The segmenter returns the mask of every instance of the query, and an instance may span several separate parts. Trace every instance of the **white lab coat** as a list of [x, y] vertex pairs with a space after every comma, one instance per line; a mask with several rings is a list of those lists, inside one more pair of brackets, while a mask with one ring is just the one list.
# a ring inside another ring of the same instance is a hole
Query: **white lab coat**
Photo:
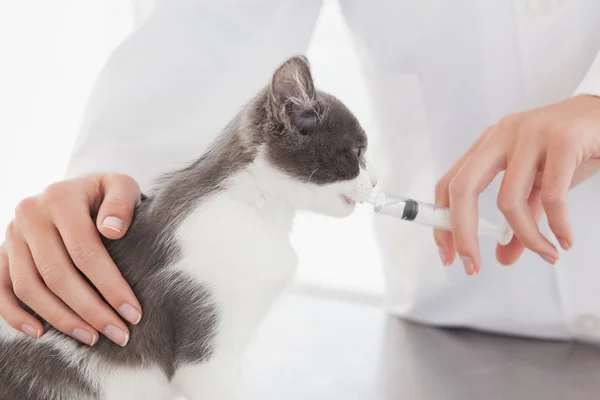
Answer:
[[[600, 0], [517, 0], [511, 1], [447, 0], [340, 0], [342, 10], [355, 39], [373, 100], [385, 151], [376, 156], [386, 167], [380, 179], [383, 188], [431, 201], [434, 181], [452, 165], [483, 129], [507, 114], [552, 103], [573, 95], [576, 91], [600, 95], [600, 58], [593, 62], [600, 49]], [[240, 106], [268, 80], [274, 66], [292, 54], [305, 52], [322, 2], [318, 0], [163, 0], [157, 0], [153, 11], [111, 57], [94, 87], [69, 169], [70, 176], [97, 170], [115, 170], [133, 175], [145, 189], [153, 176], [199, 155]], [[592, 206], [600, 201], [600, 175], [573, 190], [570, 197], [571, 214], [576, 245], [552, 268], [535, 254], [526, 253], [514, 267], [502, 267], [495, 261], [492, 241], [482, 240], [482, 272], [475, 277], [467, 277], [458, 263], [452, 268], [442, 269], [429, 229], [419, 229], [385, 219], [376, 222], [385, 265], [388, 309], [398, 316], [441, 326], [461, 326], [497, 332], [548, 338], [600, 340], [600, 272], [597, 228], [600, 224], [600, 209]], [[481, 215], [498, 220], [495, 203], [496, 185], [482, 195]]]

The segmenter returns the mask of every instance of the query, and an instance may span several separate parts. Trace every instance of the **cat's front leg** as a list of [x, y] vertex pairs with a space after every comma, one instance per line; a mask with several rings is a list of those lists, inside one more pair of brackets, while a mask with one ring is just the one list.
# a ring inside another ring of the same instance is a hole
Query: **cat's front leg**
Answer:
[[210, 360], [203, 363], [183, 366], [178, 369], [172, 380], [172, 384], [176, 390], [182, 394], [186, 400], [239, 400], [241, 397], [241, 370], [239, 362], [226, 362], [219, 360]]

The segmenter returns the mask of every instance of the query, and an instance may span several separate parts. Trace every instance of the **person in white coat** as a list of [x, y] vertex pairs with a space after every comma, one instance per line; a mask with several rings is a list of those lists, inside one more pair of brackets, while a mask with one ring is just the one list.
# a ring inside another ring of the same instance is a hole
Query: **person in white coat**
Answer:
[[[595, 175], [600, 157], [600, 2], [596, 0], [428, 1], [340, 0], [342, 12], [354, 37], [373, 100], [385, 152], [378, 155], [388, 165], [379, 185], [397, 193], [409, 193], [432, 174], [441, 178], [435, 189], [435, 202], [451, 208], [453, 234], [435, 231], [435, 243], [423, 229], [402, 237], [397, 224], [379, 221], [377, 226], [386, 269], [387, 309], [396, 316], [438, 326], [455, 326], [540, 338], [600, 340], [600, 271], [597, 254], [600, 209], [593, 206], [600, 198], [600, 178]], [[137, 2], [151, 10], [109, 58], [92, 92], [69, 168], [69, 180], [52, 185], [40, 195], [21, 201], [0, 251], [0, 315], [13, 327], [37, 338], [43, 333], [41, 324], [19, 306], [18, 298], [59, 330], [89, 344], [96, 332], [124, 333], [128, 330], [116, 313], [135, 324], [144, 312], [101, 245], [97, 229], [106, 237], [117, 238], [125, 234], [141, 189], [146, 189], [153, 177], [200, 154], [242, 103], [265, 83], [273, 67], [290, 55], [305, 52], [321, 5], [320, 0], [159, 0], [155, 3]], [[494, 254], [476, 235], [477, 215], [497, 212], [497, 205], [518, 236]], [[108, 306], [76, 272], [78, 267], [107, 300]], [[468, 276], [439, 266], [458, 264], [457, 253]], [[90, 220], [91, 211], [98, 211], [97, 221]], [[504, 170], [502, 179], [493, 178]]]

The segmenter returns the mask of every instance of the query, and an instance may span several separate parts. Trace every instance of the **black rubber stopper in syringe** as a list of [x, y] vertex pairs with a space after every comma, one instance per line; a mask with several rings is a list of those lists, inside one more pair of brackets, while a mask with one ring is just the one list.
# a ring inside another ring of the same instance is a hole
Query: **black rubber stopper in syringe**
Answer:
[[414, 221], [418, 214], [419, 209], [418, 202], [414, 200], [410, 199], [405, 199], [404, 202], [405, 203], [402, 215], [402, 219], [408, 221]]

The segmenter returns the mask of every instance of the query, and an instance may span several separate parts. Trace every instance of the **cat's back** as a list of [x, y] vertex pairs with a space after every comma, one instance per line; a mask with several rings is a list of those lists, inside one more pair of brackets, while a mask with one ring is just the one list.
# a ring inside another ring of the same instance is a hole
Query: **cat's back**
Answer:
[[0, 399], [23, 400], [51, 400], [76, 399], [87, 400], [96, 399], [97, 389], [79, 367], [80, 363], [74, 362], [73, 358], [67, 357], [67, 354], [76, 355], [85, 347], [57, 332], [49, 332], [41, 339], [35, 340], [25, 336], [13, 329], [0, 319]]
[[152, 218], [151, 201], [143, 201], [128, 233], [122, 240], [105, 241], [107, 249], [142, 304], [144, 315], [138, 325], [128, 324], [130, 332], [129, 343], [123, 348], [101, 336], [93, 347], [84, 345], [44, 323], [45, 332], [41, 339], [33, 340], [16, 331], [0, 319], [0, 400], [60, 400], [117, 399], [112, 393], [125, 393], [134, 388], [133, 398], [155, 398], [160, 391], [169, 386], [168, 381], [182, 364], [202, 362], [210, 357], [217, 318], [217, 312], [207, 286], [183, 272], [172, 268], [179, 258], [178, 247], [168, 230], [160, 229]]

